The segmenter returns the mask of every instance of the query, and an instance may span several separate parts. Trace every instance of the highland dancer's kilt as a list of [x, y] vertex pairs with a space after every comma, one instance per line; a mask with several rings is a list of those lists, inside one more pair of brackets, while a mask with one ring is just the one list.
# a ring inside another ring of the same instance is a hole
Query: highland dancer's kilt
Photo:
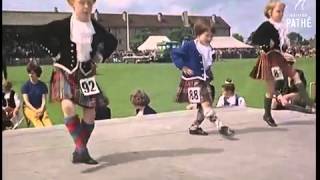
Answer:
[[[91, 61], [85, 63], [90, 67], [89, 71], [88, 70], [86, 72], [92, 71], [85, 75], [79, 68], [71, 74], [68, 73], [61, 68], [55, 67], [51, 77], [50, 84], [50, 100], [53, 102], [60, 102], [64, 99], [70, 99], [74, 103], [86, 108], [93, 108], [97, 105], [99, 106], [107, 104], [99, 86], [100, 93], [93, 95], [85, 96], [80, 87], [80, 79], [91, 77], [96, 75], [96, 68], [95, 64]], [[82, 64], [80, 62], [79, 66]]]
[[176, 98], [176, 102], [181, 103], [186, 103], [184, 102], [191, 103], [189, 102], [188, 93], [188, 88], [193, 87], [199, 87], [200, 89], [200, 103], [207, 102], [208, 102], [211, 104], [213, 102], [212, 95], [212, 89], [210, 86], [210, 80], [205, 81], [197, 79], [191, 80], [186, 80], [182, 78], [181, 79], [177, 92]]
[[293, 78], [295, 71], [287, 62], [283, 55], [282, 55], [280, 51], [276, 50], [272, 50], [267, 53], [263, 52], [261, 52], [256, 63], [251, 72], [250, 75], [253, 79], [265, 80], [269, 81], [270, 80], [279, 80], [284, 77], [289, 77]]

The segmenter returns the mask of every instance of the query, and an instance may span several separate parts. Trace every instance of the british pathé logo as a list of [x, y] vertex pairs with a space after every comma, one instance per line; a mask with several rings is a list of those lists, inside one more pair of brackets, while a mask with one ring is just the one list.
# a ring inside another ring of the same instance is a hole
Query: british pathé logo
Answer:
[[295, 10], [299, 9], [298, 8], [299, 6], [301, 10], [304, 10], [304, 5], [306, 1], [307, 0], [298, 0], [295, 6]]
[[307, 0], [297, 0], [297, 3], [295, 4], [294, 11], [295, 9], [294, 13], [289, 14], [289, 16], [286, 20], [289, 27], [290, 28], [312, 28], [312, 17], [303, 9], [305, 9], [305, 5]]

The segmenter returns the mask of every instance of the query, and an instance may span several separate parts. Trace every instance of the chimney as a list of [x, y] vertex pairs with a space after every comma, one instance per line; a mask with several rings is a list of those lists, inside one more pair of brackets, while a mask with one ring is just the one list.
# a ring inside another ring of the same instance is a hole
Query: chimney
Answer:
[[160, 11], [157, 15], [157, 19], [159, 23], [160, 21], [160, 24], [163, 20], [163, 16], [161, 12]]
[[97, 21], [99, 21], [99, 13], [97, 9], [96, 9], [94, 13], [94, 19]]
[[56, 7], [54, 7], [54, 12], [57, 13], [58, 13], [58, 8]]
[[182, 13], [182, 20], [183, 24], [185, 27], [189, 27], [190, 26], [188, 17], [188, 13], [189, 12], [185, 11]]
[[211, 18], [211, 19], [214, 25], [215, 23], [216, 25], [216, 15], [214, 13]]
[[122, 14], [122, 18], [124, 22], [126, 22], [127, 12], [125, 10]]

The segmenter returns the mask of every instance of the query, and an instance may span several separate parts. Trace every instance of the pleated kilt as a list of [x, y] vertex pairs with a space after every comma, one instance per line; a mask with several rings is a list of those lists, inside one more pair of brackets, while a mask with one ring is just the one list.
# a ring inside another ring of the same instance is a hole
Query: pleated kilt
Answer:
[[256, 63], [256, 64], [251, 71], [249, 76], [254, 79], [263, 80], [275, 80], [277, 79], [277, 75], [273, 72], [271, 72], [276, 70], [274, 69], [280, 69], [284, 77], [289, 77], [293, 78], [295, 71], [293, 67], [289, 65], [284, 57], [279, 50], [272, 50], [267, 53], [264, 52], [260, 53], [260, 54]]
[[181, 103], [191, 103], [189, 102], [188, 93], [188, 88], [193, 87], [200, 87], [200, 101], [201, 103], [205, 102], [209, 102], [211, 104], [213, 101], [212, 94], [213, 94], [212, 90], [213, 90], [210, 84], [210, 81], [205, 81], [197, 79], [191, 80], [186, 80], [182, 78], [181, 78], [179, 86], [177, 91], [176, 98], [176, 102]]
[[50, 84], [50, 102], [60, 102], [64, 99], [69, 99], [80, 106], [87, 108], [92, 108], [96, 107], [96, 105], [100, 106], [107, 105], [106, 98], [99, 87], [100, 93], [93, 95], [85, 96], [82, 91], [80, 87], [80, 79], [91, 77], [96, 75], [96, 67], [92, 61], [91, 66], [92, 70], [89, 74], [85, 75], [81, 71], [79, 67], [77, 70], [71, 74], [58, 67], [54, 67], [51, 77]]

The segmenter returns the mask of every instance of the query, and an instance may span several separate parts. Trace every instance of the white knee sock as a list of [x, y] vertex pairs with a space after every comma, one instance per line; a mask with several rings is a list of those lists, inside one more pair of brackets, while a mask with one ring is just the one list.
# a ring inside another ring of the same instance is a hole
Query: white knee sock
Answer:
[[216, 127], [219, 131], [223, 125], [222, 121], [221, 121], [218, 117], [215, 121], [215, 122]]
[[223, 126], [223, 125], [222, 121], [217, 117], [215, 111], [211, 108], [208, 108], [204, 109], [204, 114], [205, 118], [208, 118], [210, 122], [215, 123], [215, 124], [218, 130], [219, 129]]

